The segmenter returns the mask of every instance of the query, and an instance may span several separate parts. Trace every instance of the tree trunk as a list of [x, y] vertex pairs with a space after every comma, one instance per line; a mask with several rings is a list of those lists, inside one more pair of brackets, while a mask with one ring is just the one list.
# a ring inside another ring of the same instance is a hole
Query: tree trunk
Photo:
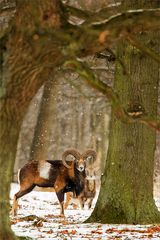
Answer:
[[[104, 175], [102, 178], [102, 185], [98, 201], [92, 214], [88, 221], [99, 221], [103, 223], [130, 223], [137, 224], [160, 223], [160, 215], [153, 199], [153, 182], [154, 156], [156, 144], [156, 133], [144, 125], [138, 123], [127, 125], [117, 120], [113, 114], [112, 115], [109, 143], [109, 147], [107, 160]], [[142, 114], [157, 115], [158, 89], [158, 81], [159, 79], [158, 64], [145, 55], [129, 45], [122, 44], [118, 46], [118, 57], [122, 58], [124, 63], [127, 67], [126, 72], [129, 74], [126, 74], [120, 63], [117, 63], [115, 81], [115, 90], [119, 95], [124, 106], [128, 108], [128, 112], [133, 116], [138, 117]], [[139, 37], [142, 40], [148, 45], [154, 47], [158, 45], [159, 33], [149, 34]]]
[[[2, 240], [6, 240], [15, 239], [14, 235], [10, 228], [10, 222], [9, 217], [10, 205], [9, 201], [10, 189], [10, 184], [12, 180], [12, 173], [16, 151], [16, 147], [19, 133], [20, 125], [18, 122], [14, 121], [14, 119], [8, 117], [6, 118], [3, 114], [0, 119], [0, 143], [1, 141], [0, 148], [0, 191], [1, 195], [0, 200], [0, 239]], [[9, 107], [7, 109], [9, 112]]]
[[52, 124], [52, 120], [51, 115], [53, 109], [54, 101], [56, 90], [56, 81], [50, 79], [50, 80], [47, 81], [44, 86], [44, 89], [40, 105], [39, 113], [37, 119], [37, 123], [35, 129], [34, 136], [31, 148], [31, 153], [30, 155], [31, 159], [35, 159], [40, 160], [48, 158], [47, 154], [48, 152], [48, 148], [50, 141], [49, 136], [51, 135], [50, 132]]
[[[43, 40], [43, 44], [39, 42], [39, 37], [34, 33], [36, 28], [33, 18], [35, 18], [29, 14], [34, 13], [41, 23], [44, 29], [54, 28], [58, 29], [65, 21], [65, 14], [61, 15], [62, 11], [59, 0], [55, 1], [48, 0], [37, 5], [37, 1], [22, 1], [17, 1], [17, 10], [15, 14], [15, 20], [12, 21], [12, 31], [8, 34], [4, 35], [0, 42], [0, 112], [0, 180], [0, 239], [5, 240], [16, 239], [10, 228], [9, 217], [9, 198], [10, 186], [14, 164], [18, 137], [22, 121], [31, 100], [39, 88], [48, 78], [54, 67], [61, 62], [61, 58], [62, 56], [60, 52], [57, 48], [57, 43], [53, 41]], [[52, 12], [52, 16], [45, 15], [46, 11], [48, 13], [49, 8]], [[31, 38], [27, 37], [32, 33], [33, 34]], [[48, 58], [48, 52], [50, 52], [50, 56]], [[51, 46], [52, 51], [48, 50]]]

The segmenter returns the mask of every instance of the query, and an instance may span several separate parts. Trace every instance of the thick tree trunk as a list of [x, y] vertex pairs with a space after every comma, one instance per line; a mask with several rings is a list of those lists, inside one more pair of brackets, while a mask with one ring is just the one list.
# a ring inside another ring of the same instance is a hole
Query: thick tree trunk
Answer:
[[22, 120], [31, 100], [39, 88], [48, 78], [54, 67], [60, 63], [62, 55], [58, 49], [56, 41], [51, 41], [47, 38], [42, 41], [39, 41], [39, 36], [35, 34], [37, 27], [37, 20], [43, 27], [43, 29], [58, 29], [65, 21], [65, 14], [62, 16], [62, 9], [59, 1], [46, 0], [45, 2], [33, 1], [27, 1], [17, 1], [17, 10], [15, 14], [15, 20], [13, 20], [10, 34], [6, 34], [1, 40], [0, 57], [0, 124], [0, 195], [0, 239], [5, 240], [16, 239], [10, 228], [9, 217], [9, 198], [10, 186], [14, 164], [18, 137]]
[[[160, 215], [153, 199], [153, 178], [154, 158], [156, 139], [156, 133], [145, 125], [134, 123], [136, 124], [126, 125], [119, 121], [112, 115], [108, 155], [104, 175], [102, 178], [102, 185], [98, 201], [92, 214], [88, 221], [99, 221], [105, 223], [155, 223], [160, 222]], [[136, 117], [141, 114], [145, 114], [144, 110], [151, 115], [156, 115], [157, 111], [158, 93], [158, 79], [159, 81], [158, 65], [156, 62], [130, 46], [122, 44], [119, 48], [118, 53], [127, 67], [126, 69], [129, 74], [125, 75], [123, 67], [118, 63], [116, 68], [115, 89], [118, 93], [122, 101], [128, 109], [129, 113]], [[150, 45], [155, 46], [159, 38], [158, 34], [154, 34], [151, 41], [149, 35], [143, 36], [143, 40]]]
[[[18, 122], [14, 121], [14, 119], [6, 117], [5, 118], [3, 114], [0, 119], [0, 143], [1, 141], [0, 148], [0, 195], [1, 193], [0, 200], [0, 239], [2, 240], [6, 240], [15, 239], [14, 235], [11, 230], [10, 227], [10, 222], [9, 218], [10, 206], [9, 200], [10, 188], [10, 184], [12, 179], [12, 175], [16, 151], [16, 147], [19, 133], [20, 125]], [[9, 107], [6, 109], [9, 110]]]

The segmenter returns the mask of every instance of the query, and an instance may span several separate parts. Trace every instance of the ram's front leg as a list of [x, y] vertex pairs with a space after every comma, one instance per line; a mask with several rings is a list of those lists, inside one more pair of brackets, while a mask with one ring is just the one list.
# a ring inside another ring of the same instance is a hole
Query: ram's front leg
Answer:
[[56, 180], [54, 184], [55, 191], [60, 204], [60, 215], [64, 216], [64, 196], [65, 192], [64, 190], [66, 186], [66, 183], [64, 179], [61, 175], [59, 175]]
[[56, 193], [58, 199], [60, 204], [60, 215], [63, 216], [64, 216], [64, 189], [62, 189], [57, 192]]
[[80, 204], [80, 208], [83, 209], [84, 209], [84, 203], [85, 201], [83, 196], [78, 196], [78, 199]]

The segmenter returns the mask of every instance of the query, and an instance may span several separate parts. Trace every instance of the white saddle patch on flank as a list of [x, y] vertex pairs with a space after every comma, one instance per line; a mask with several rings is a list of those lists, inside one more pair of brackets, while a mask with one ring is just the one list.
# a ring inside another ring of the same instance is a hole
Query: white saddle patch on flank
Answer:
[[51, 164], [46, 162], [44, 163], [39, 165], [39, 171], [40, 177], [44, 178], [45, 179], [49, 179], [49, 175]]

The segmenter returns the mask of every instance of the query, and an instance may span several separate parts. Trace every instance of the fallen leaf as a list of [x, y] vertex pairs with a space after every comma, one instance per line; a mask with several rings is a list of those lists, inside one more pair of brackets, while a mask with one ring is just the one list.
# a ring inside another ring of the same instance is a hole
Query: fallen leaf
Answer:
[[54, 233], [53, 232], [53, 230], [51, 229], [45, 233], [50, 234]]
[[77, 233], [77, 231], [76, 230], [72, 230], [71, 233], [72, 235], [73, 233], [73, 235]]
[[61, 230], [60, 233], [64, 234], [68, 234], [69, 233], [68, 230]]
[[98, 230], [92, 230], [91, 233], [102, 234], [102, 231], [101, 231], [97, 229]]
[[153, 233], [156, 232], [160, 232], [160, 226], [154, 226], [149, 228], [148, 227], [148, 231]]

